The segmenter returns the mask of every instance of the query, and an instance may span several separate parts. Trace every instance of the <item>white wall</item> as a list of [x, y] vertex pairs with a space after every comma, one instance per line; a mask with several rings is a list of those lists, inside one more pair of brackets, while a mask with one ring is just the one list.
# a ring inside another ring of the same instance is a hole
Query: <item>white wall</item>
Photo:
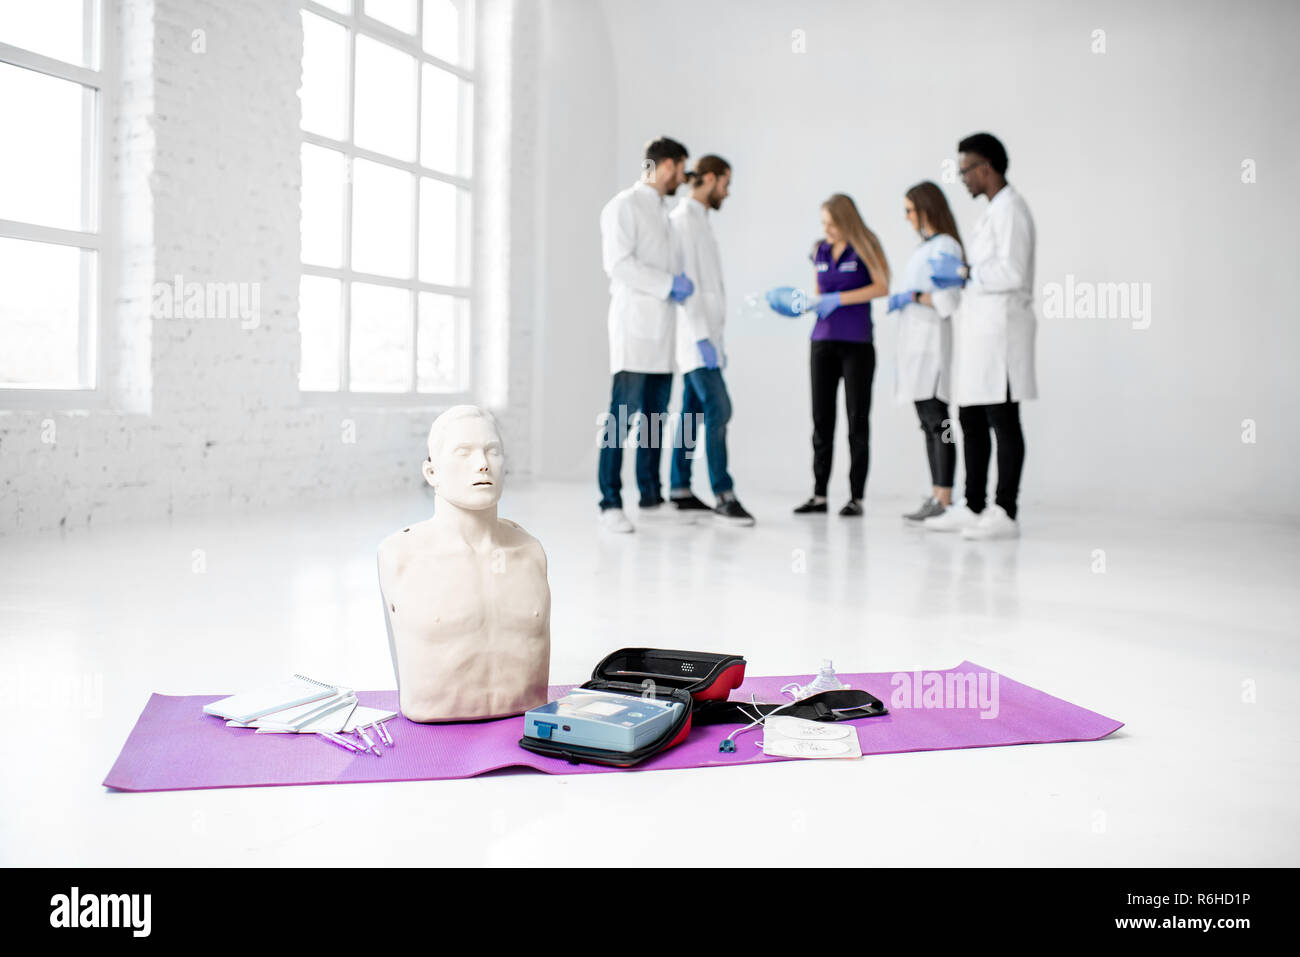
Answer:
[[613, 55], [602, 6], [589, 0], [552, 0], [545, 4], [541, 80], [537, 93], [543, 113], [535, 171], [540, 215], [538, 297], [545, 313], [545, 340], [537, 352], [539, 363], [537, 397], [539, 413], [534, 420], [539, 475], [591, 477], [594, 489], [596, 417], [609, 403], [608, 362], [608, 340], [606, 330], [607, 282], [601, 270], [598, 216], [611, 194], [634, 179], [639, 167], [621, 175], [616, 166], [616, 98]]
[[[545, 473], [591, 479], [595, 455], [579, 456], [576, 435], [590, 446], [591, 423], [608, 396], [603, 333], [603, 278], [598, 274], [597, 213], [604, 197], [637, 174], [641, 143], [662, 132], [681, 138], [695, 154], [719, 152], [735, 165], [733, 196], [715, 220], [731, 299], [732, 464], [739, 491], [760, 487], [786, 490], [794, 505], [811, 487], [806, 326], [771, 316], [742, 320], [741, 297], [779, 283], [808, 283], [807, 248], [817, 233], [818, 204], [832, 190], [851, 193], [899, 271], [915, 242], [902, 217], [902, 192], [919, 179], [939, 181], [961, 135], [988, 129], [1004, 140], [1011, 156], [1010, 179], [1029, 200], [1038, 228], [1038, 288], [1066, 281], [1150, 283], [1150, 328], [1135, 329], [1131, 320], [1040, 317], [1038, 357], [1041, 398], [1023, 409], [1028, 446], [1022, 501], [1296, 516], [1300, 439], [1288, 416], [1296, 405], [1290, 370], [1300, 346], [1294, 300], [1287, 294], [1295, 273], [1300, 69], [1289, 45], [1300, 24], [1300, 8], [1285, 2], [1017, 3], [679, 0], [644, 5], [607, 0], [584, 5], [582, 25], [552, 32], [565, 51], [550, 91], [551, 163], [586, 157], [580, 182], [606, 185], [601, 195], [575, 195], [571, 180], [553, 177], [553, 199], [565, 197], [563, 220], [553, 211], [546, 256], [555, 291], [549, 298], [549, 342], [581, 343], [562, 367], [553, 357], [544, 397]], [[929, 485], [915, 412], [892, 404], [893, 321], [877, 314], [878, 361], [868, 497], [914, 496]], [[954, 183], [941, 183], [966, 234], [983, 208]], [[613, 94], [614, 175], [593, 161], [608, 155], [608, 90]], [[847, 448], [838, 445], [833, 497], [846, 496]], [[1242, 420], [1257, 421], [1257, 443], [1242, 443]], [[1241, 182], [1244, 159], [1257, 163], [1257, 183]], [[1096, 29], [1105, 30], [1106, 53], [1091, 53]], [[791, 52], [795, 30], [803, 31], [807, 52]]]
[[[377, 407], [343, 401], [321, 405], [298, 391], [299, 165], [302, 34], [298, 0], [123, 0], [113, 49], [122, 63], [109, 156], [117, 170], [113, 309], [104, 321], [114, 343], [104, 371], [111, 387], [104, 408], [0, 410], [0, 532], [68, 528], [125, 519], [211, 512], [237, 507], [375, 495], [420, 488], [425, 436], [439, 405]], [[513, 0], [479, 0], [481, 43], [476, 174], [483, 184], [475, 211], [476, 273], [475, 377], [481, 401], [500, 410], [513, 472], [527, 475], [531, 465], [532, 307], [533, 250], [527, 239], [509, 234], [511, 217], [530, 224], [534, 199], [527, 164], [511, 163], [514, 153], [529, 154], [535, 134], [532, 110], [512, 107], [516, 84], [530, 89], [536, 71], [536, 34], [530, 5]], [[186, 283], [257, 283], [261, 313], [256, 328], [243, 328], [238, 318], [151, 318], [150, 286], [180, 275]], [[195, 30], [204, 30], [204, 51], [193, 51]]]

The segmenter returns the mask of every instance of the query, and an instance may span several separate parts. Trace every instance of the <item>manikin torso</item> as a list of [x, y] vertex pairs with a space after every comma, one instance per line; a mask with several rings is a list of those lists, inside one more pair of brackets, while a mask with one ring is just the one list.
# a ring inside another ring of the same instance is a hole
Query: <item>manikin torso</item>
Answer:
[[[434, 517], [389, 536], [380, 546], [378, 556], [380, 584], [398, 681], [401, 712], [410, 720], [422, 722], [469, 720], [517, 715], [547, 702], [550, 597], [545, 554], [540, 543], [516, 524], [496, 516], [501, 478], [483, 458], [471, 475], [492, 477], [491, 505], [465, 507], [442, 496], [446, 485], [439, 486]], [[451, 461], [447, 469], [435, 468], [444, 483], [461, 463]], [[448, 427], [472, 433], [474, 420], [460, 420]]]

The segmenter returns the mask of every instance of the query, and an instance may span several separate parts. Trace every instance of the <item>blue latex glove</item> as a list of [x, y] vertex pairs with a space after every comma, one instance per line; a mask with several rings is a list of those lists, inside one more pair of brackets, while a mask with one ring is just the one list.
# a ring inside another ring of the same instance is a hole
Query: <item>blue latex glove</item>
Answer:
[[693, 294], [695, 288], [693, 283], [683, 272], [674, 276], [670, 293], [670, 298], [679, 303], [683, 302], [687, 298]]
[[704, 368], [714, 370], [719, 368], [719, 359], [715, 348], [709, 339], [702, 339], [697, 341], [697, 346], [704, 364]]
[[809, 308], [809, 301], [806, 293], [794, 287], [785, 286], [772, 288], [766, 294], [766, 299], [770, 307], [776, 312], [787, 317], [795, 318], [805, 313]]
[[932, 272], [932, 280], [936, 287], [943, 289], [964, 285], [966, 280], [960, 276], [959, 271], [963, 264], [959, 258], [947, 252], [942, 252], [936, 257], [929, 260]]
[[909, 290], [891, 295], [888, 301], [888, 308], [887, 312], [894, 312], [913, 302], [914, 291]]
[[829, 314], [840, 306], [840, 294], [836, 292], [832, 292], [821, 296], [814, 302], [813, 308], [817, 315], [819, 320], [825, 319]]

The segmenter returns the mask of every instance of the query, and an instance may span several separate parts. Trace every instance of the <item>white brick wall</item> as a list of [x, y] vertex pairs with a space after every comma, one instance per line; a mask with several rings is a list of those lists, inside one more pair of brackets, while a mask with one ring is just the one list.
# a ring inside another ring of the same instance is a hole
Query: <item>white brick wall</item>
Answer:
[[[419, 486], [425, 434], [437, 408], [320, 407], [298, 393], [299, 127], [302, 34], [297, 0], [121, 0], [117, 30], [120, 68], [111, 146], [118, 184], [113, 307], [105, 373], [110, 410], [82, 412], [0, 411], [0, 531], [27, 531], [303, 500], [377, 494]], [[525, 163], [497, 153], [476, 187], [506, 190], [475, 211], [476, 298], [498, 304], [475, 342], [475, 374], [501, 419], [513, 474], [530, 471], [528, 396], [532, 387], [527, 283], [532, 253], [511, 242], [508, 255], [493, 256], [484, 244], [511, 231], [483, 212], [496, 208], [501, 218], [531, 206]], [[246, 330], [237, 319], [150, 319], [150, 286], [180, 274], [186, 282], [259, 283], [260, 324]], [[535, 66], [527, 44], [492, 31], [513, 30], [518, 0], [479, 0], [485, 42], [523, 57], [504, 78], [514, 93]], [[527, 120], [514, 129], [514, 103], [498, 95], [494, 137], [525, 150], [534, 137]], [[492, 63], [480, 61], [479, 96], [498, 94]], [[194, 30], [205, 30], [205, 53], [191, 52]], [[344, 442], [344, 420], [355, 422], [355, 443]]]

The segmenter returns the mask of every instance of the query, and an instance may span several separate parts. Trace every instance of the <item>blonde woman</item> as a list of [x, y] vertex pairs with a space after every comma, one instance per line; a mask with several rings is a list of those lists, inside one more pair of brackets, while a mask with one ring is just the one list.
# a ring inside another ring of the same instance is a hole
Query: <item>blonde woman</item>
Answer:
[[798, 514], [826, 513], [836, 417], [836, 399], [840, 380], [844, 379], [850, 453], [850, 501], [838, 512], [842, 516], [861, 516], [869, 461], [869, 419], [875, 364], [870, 300], [889, 295], [890, 275], [887, 259], [877, 238], [864, 223], [851, 197], [836, 193], [822, 204], [820, 215], [825, 238], [815, 242], [812, 254], [819, 297], [810, 307], [818, 316], [811, 335], [810, 366], [813, 421], [813, 497], [793, 510]]

